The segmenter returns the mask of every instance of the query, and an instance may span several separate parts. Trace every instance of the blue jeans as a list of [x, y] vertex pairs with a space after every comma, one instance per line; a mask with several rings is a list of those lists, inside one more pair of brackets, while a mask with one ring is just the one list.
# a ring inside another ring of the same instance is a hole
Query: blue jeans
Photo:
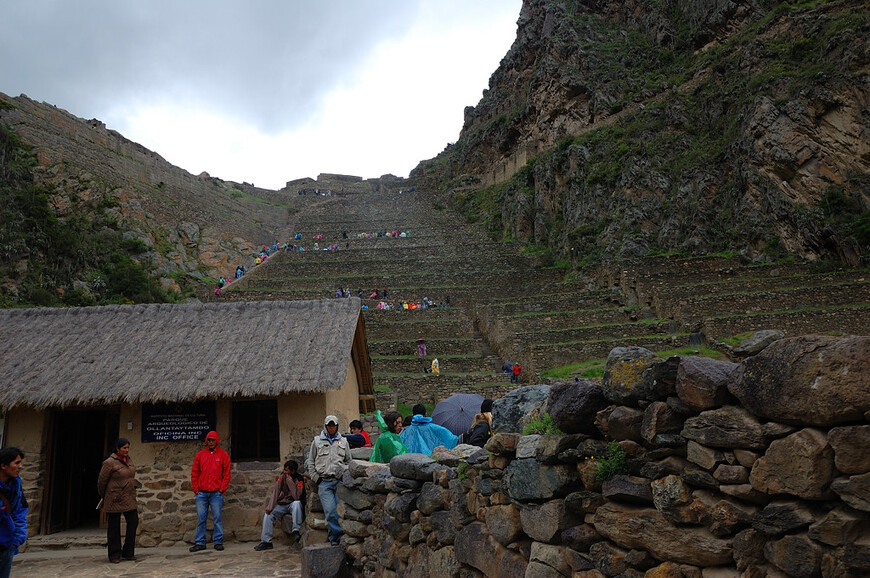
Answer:
[[292, 531], [299, 531], [302, 521], [302, 506], [300, 500], [296, 500], [289, 504], [282, 505], [280, 504], [276, 505], [270, 514], [265, 514], [263, 521], [263, 528], [261, 536], [261, 542], [271, 542], [273, 537], [274, 527], [274, 523], [278, 521], [289, 512], [292, 517]]
[[338, 499], [336, 490], [339, 483], [339, 479], [321, 480], [317, 490], [324, 512], [328, 525], [328, 537], [330, 542], [335, 543], [339, 541], [343, 533], [339, 523], [339, 518], [337, 512]]
[[223, 496], [219, 491], [209, 492], [201, 491], [196, 494], [195, 500], [198, 519], [195, 537], [196, 544], [205, 546], [206, 540], [206, 523], [209, 509], [211, 510], [214, 527], [213, 532], [213, 544], [223, 544], [222, 510], [223, 502]]
[[9, 578], [14, 554], [16, 548], [4, 548], [0, 550], [0, 578]]

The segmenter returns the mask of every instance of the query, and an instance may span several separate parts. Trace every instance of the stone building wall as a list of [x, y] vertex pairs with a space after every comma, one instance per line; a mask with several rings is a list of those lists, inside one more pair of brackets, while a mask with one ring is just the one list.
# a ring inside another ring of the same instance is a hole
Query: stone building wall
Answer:
[[[870, 574], [870, 343], [870, 338], [784, 338], [739, 364], [692, 357], [661, 360], [642, 348], [619, 348], [611, 351], [602, 385], [584, 381], [521, 388], [496, 401], [493, 418], [500, 429], [483, 449], [465, 446], [427, 456], [406, 453], [386, 465], [354, 460], [340, 487], [345, 572], [362, 576], [497, 576], [650, 577], [787, 576], [856, 577]], [[531, 416], [549, 414], [565, 435], [523, 435], [518, 432]], [[625, 454], [624, 471], [605, 481], [597, 474], [619, 449]], [[309, 547], [303, 553], [303, 566], [312, 559], [334, 549]], [[316, 504], [309, 512], [310, 528], [324, 527]], [[319, 536], [309, 530], [306, 543], [317, 543]]]

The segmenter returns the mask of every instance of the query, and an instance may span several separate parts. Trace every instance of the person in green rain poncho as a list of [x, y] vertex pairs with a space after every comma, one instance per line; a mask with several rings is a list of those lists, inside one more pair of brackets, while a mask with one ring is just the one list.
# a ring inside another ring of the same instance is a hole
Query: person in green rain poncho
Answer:
[[403, 418], [397, 411], [389, 411], [383, 417], [379, 409], [376, 413], [381, 432], [375, 443], [370, 459], [371, 462], [384, 463], [389, 463], [394, 456], [407, 453], [407, 449], [401, 440], [399, 434], [402, 430]]

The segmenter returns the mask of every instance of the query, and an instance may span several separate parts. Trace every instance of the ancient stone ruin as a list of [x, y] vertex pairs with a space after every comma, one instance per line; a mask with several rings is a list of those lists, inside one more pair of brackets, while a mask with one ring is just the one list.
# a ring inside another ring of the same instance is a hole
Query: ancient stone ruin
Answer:
[[[583, 381], [525, 387], [495, 402], [494, 419], [500, 428], [483, 449], [463, 445], [452, 451], [397, 456], [387, 465], [355, 460], [343, 480], [339, 513], [346, 534], [341, 548], [309, 546], [303, 552], [303, 566], [310, 575], [544, 577], [709, 577], [730, 576], [859, 577], [870, 571], [870, 337], [811, 337], [781, 339], [739, 364], [696, 357], [660, 359], [641, 348], [617, 348], [611, 352], [602, 384]], [[565, 435], [524, 435], [517, 433], [530, 416], [549, 415]], [[307, 543], [317, 542], [323, 523], [316, 494], [310, 494]], [[598, 472], [609, 469], [613, 476], [603, 480]]]

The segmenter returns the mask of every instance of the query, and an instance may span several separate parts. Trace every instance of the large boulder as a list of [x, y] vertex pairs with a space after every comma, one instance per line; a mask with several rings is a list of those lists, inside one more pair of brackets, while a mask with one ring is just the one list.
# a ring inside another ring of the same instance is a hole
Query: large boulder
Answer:
[[702, 567], [730, 564], [733, 560], [730, 540], [717, 538], [704, 528], [677, 526], [665, 519], [663, 515], [654, 508], [643, 508], [612, 503], [607, 503], [596, 511], [594, 518], [595, 529], [603, 536], [623, 548], [646, 550], [656, 558], [662, 560], [669, 560]]
[[639, 400], [653, 400], [655, 395], [655, 371], [646, 371], [662, 363], [661, 359], [650, 350], [640, 347], [618, 347], [611, 350], [606, 361], [605, 372], [602, 383], [602, 390], [606, 399], [617, 405], [636, 405]]
[[608, 405], [607, 401], [599, 385], [587, 380], [580, 380], [575, 382], [558, 383], [551, 386], [548, 402], [549, 414], [559, 429], [567, 433], [598, 434], [594, 421], [596, 413]]
[[778, 340], [757, 355], [743, 361], [736, 370], [728, 390], [739, 399], [743, 406], [756, 415], [787, 423], [826, 426], [862, 421], [865, 413], [870, 409], [870, 337], [846, 337], [806, 336]]
[[547, 404], [551, 386], [544, 384], [519, 387], [511, 391], [493, 403], [493, 432], [522, 432], [523, 428], [527, 425], [532, 417], [541, 417], [548, 411]]
[[703, 357], [691, 356], [681, 358], [677, 371], [676, 392], [680, 400], [693, 410], [701, 411], [718, 407], [727, 403], [732, 398], [728, 391], [728, 385], [731, 375], [739, 364]]

